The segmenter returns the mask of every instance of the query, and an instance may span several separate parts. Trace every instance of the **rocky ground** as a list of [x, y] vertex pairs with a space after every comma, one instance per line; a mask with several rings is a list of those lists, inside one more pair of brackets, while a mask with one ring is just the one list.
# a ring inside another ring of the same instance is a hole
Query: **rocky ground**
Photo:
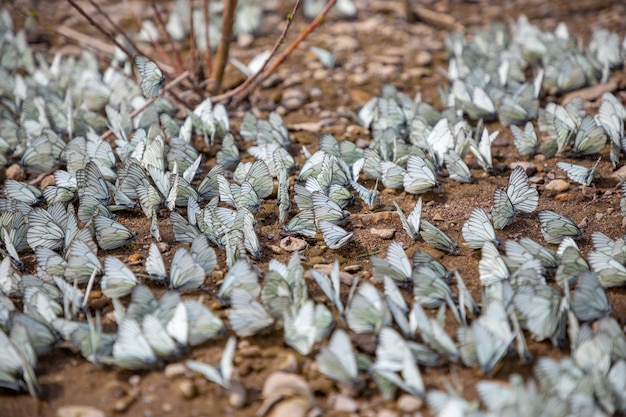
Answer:
[[[449, 20], [407, 22], [402, 1], [358, 1], [358, 17], [352, 20], [331, 16], [312, 33], [264, 86], [253, 93], [249, 101], [228, 110], [235, 133], [245, 110], [251, 109], [261, 115], [276, 109], [282, 114], [293, 141], [292, 153], [300, 167], [304, 160], [299, 148], [304, 146], [313, 151], [322, 132], [366, 146], [371, 140], [369, 133], [357, 124], [354, 114], [388, 82], [411, 97], [421, 92], [422, 100], [442, 109], [436, 87], [448, 83], [440, 70], [447, 67], [444, 39], [454, 27], [469, 33], [492, 23], [526, 14], [533, 24], [552, 31], [563, 20], [573, 36], [587, 41], [594, 27], [604, 27], [626, 35], [626, 5], [619, 1], [477, 1], [473, 2], [447, 1], [418, 2], [421, 6], [448, 16]], [[282, 330], [238, 340], [234, 372], [244, 389], [230, 394], [176, 363], [148, 372], [133, 372], [110, 367], [93, 365], [67, 349], [56, 349], [41, 358], [38, 378], [44, 393], [40, 400], [0, 389], [0, 416], [81, 416], [62, 407], [87, 404], [108, 414], [143, 416], [173, 415], [198, 416], [222, 415], [247, 416], [257, 413], [263, 403], [262, 388], [270, 376], [280, 371], [299, 374], [306, 382], [300, 393], [305, 405], [311, 400], [328, 416], [354, 415], [388, 417], [430, 413], [421, 400], [403, 394], [394, 401], [384, 401], [370, 379], [359, 392], [349, 391], [317, 372], [312, 355], [305, 358], [283, 344]], [[462, 242], [461, 227], [475, 205], [489, 212], [495, 187], [505, 187], [513, 164], [523, 163], [540, 193], [539, 209], [551, 209], [574, 220], [587, 231], [579, 244], [583, 254], [592, 250], [591, 231], [600, 231], [614, 238], [624, 235], [626, 224], [619, 208], [618, 184], [626, 175], [625, 168], [614, 171], [608, 159], [608, 146], [603, 150], [593, 199], [555, 167], [557, 160], [577, 161], [561, 158], [521, 157], [513, 145], [510, 130], [495, 123], [488, 126], [501, 132], [493, 147], [495, 175], [485, 175], [475, 162], [470, 166], [478, 180], [472, 184], [460, 184], [444, 178], [443, 193], [424, 194], [423, 218], [433, 222], [458, 242]], [[447, 256], [423, 243], [411, 241], [401, 227], [392, 202], [397, 201], [406, 213], [414, 207], [417, 196], [383, 189], [373, 211], [358, 201], [348, 208], [355, 241], [333, 252], [319, 239], [298, 241], [281, 233], [273, 200], [267, 200], [256, 217], [264, 257], [254, 262], [263, 272], [272, 258], [287, 263], [295, 244], [301, 244], [300, 253], [306, 267], [326, 269], [338, 258], [342, 269], [342, 297], [346, 297], [353, 279], [371, 279], [370, 254], [383, 255], [393, 238], [403, 244], [409, 256], [418, 249], [437, 257], [449, 270], [459, 270], [476, 299], [481, 292], [477, 269], [480, 253], [463, 248], [457, 256]], [[72, 54], [84, 47], [58, 34], [58, 28], [67, 26], [96, 37], [96, 32], [64, 3], [34, 2], [40, 22], [30, 39], [36, 49]], [[253, 39], [240, 39], [232, 54], [244, 62], [260, 51], [270, 47], [278, 35], [289, 7], [277, 1], [267, 9], [261, 34]], [[122, 222], [139, 234], [134, 243], [112, 252], [141, 273], [151, 240], [148, 222], [140, 212], [124, 216]], [[454, 374], [466, 398], [477, 399], [475, 384], [482, 377], [477, 370], [449, 364], [422, 370], [427, 388], [445, 389], [445, 380]], [[202, 289], [184, 295], [201, 300], [223, 319], [226, 314], [214, 297], [226, 271], [224, 254], [218, 251], [218, 269], [212, 273]], [[517, 221], [497, 235], [504, 240], [526, 236], [543, 242], [536, 214], [518, 216]], [[218, 363], [227, 336], [189, 351], [187, 357], [210, 363]], [[529, 376], [533, 367], [510, 355], [489, 379], [506, 381], [511, 373]], [[623, 327], [626, 323], [626, 289], [607, 290], [614, 316]], [[129, 1], [107, 7], [115, 18], [132, 26], [131, 13], [144, 7], [143, 2]], [[168, 264], [177, 246], [167, 216], [160, 220], [163, 242], [160, 247]], [[338, 64], [332, 69], [324, 68], [307, 49], [312, 45], [335, 50]], [[528, 342], [532, 356], [562, 357], [568, 353], [547, 343]], [[614, 95], [626, 102], [626, 78], [621, 70], [614, 73]], [[373, 354], [375, 338], [361, 335], [352, 339], [357, 350]], [[585, 89], [585, 108], [592, 113], [598, 108], [600, 94]], [[95, 293], [90, 305], [104, 309], [105, 318], [113, 309], [106, 298]], [[243, 78], [229, 66], [225, 85], [234, 86]], [[286, 40], [291, 41], [307, 23], [299, 16]], [[276, 392], [298, 385], [289, 379], [279, 380]], [[218, 148], [203, 146], [207, 167]], [[315, 298], [323, 299], [320, 289], [310, 279], [309, 292]], [[30, 5], [19, 1], [12, 4], [16, 17]], [[24, 255], [24, 260], [33, 267], [34, 255]], [[548, 99], [559, 101], [564, 97], [556, 96]], [[165, 291], [151, 284], [158, 293]], [[582, 162], [590, 165], [594, 157]]]

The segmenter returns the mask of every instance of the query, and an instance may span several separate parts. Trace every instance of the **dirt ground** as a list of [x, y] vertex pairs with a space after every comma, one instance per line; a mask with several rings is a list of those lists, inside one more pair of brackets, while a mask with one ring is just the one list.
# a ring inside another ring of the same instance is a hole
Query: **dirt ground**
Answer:
[[[228, 110], [235, 133], [245, 109], [258, 109], [261, 115], [280, 106], [287, 91], [299, 91], [304, 98], [301, 105], [283, 114], [293, 141], [291, 151], [300, 167], [305, 159], [300, 152], [301, 145], [314, 152], [317, 138], [323, 133], [330, 133], [340, 140], [371, 140], [368, 132], [357, 126], [353, 115], [372, 97], [379, 94], [381, 85], [388, 82], [411, 97], [420, 92], [423, 100], [441, 109], [436, 87], [447, 83], [439, 68], [447, 68], [444, 40], [450, 28], [428, 22], [407, 23], [402, 0], [357, 0], [358, 17], [352, 21], [330, 16], [278, 70], [275, 85], [255, 91], [249, 102]], [[351, 414], [333, 409], [329, 399], [338, 394], [353, 395], [359, 408], [355, 415], [378, 415], [383, 409], [400, 416], [396, 401], [384, 401], [370, 378], [359, 393], [348, 393], [313, 368], [315, 352], [305, 358], [283, 344], [282, 330], [238, 340], [234, 371], [248, 393], [243, 408], [232, 407], [222, 389], [197, 375], [167, 378], [162, 368], [141, 373], [94, 365], [67, 349], [59, 348], [40, 358], [38, 377], [44, 397], [37, 399], [0, 389], [0, 416], [54, 416], [61, 405], [88, 404], [110, 413], [132, 416], [208, 416], [215, 415], [246, 416], [255, 414], [262, 403], [261, 388], [269, 374], [281, 369], [301, 373], [313, 389], [317, 403], [328, 417]], [[445, 255], [422, 242], [413, 242], [403, 231], [392, 202], [396, 200], [407, 213], [418, 197], [395, 191], [381, 190], [375, 209], [371, 211], [359, 201], [347, 208], [351, 213], [349, 226], [354, 232], [354, 240], [339, 250], [329, 250], [318, 236], [301, 253], [306, 268], [340, 259], [341, 266], [360, 265], [363, 269], [353, 274], [367, 280], [373, 270], [367, 254], [384, 255], [390, 241], [369, 233], [371, 228], [396, 230], [394, 239], [403, 244], [409, 257], [418, 249], [437, 257], [450, 270], [459, 270], [475, 298], [479, 298], [478, 262], [481, 254], [464, 248], [455, 256]], [[626, 4], [616, 0], [552, 1], [534, 0], [526, 1], [419, 1], [419, 5], [447, 15], [468, 32], [525, 13], [533, 24], [552, 31], [561, 20], [567, 24], [572, 35], [587, 41], [594, 27], [602, 27], [619, 32], [621, 40], [626, 33]], [[494, 188], [506, 186], [511, 162], [528, 161], [516, 152], [509, 129], [492, 123], [488, 128], [501, 130], [493, 149], [496, 175], [486, 176], [475, 163], [471, 168], [477, 182], [463, 185], [444, 178], [442, 194], [424, 194], [423, 218], [433, 222], [461, 244], [461, 228], [474, 205], [490, 211]], [[539, 210], [550, 209], [587, 226], [579, 248], [586, 254], [592, 249], [591, 232], [600, 231], [615, 239], [626, 232], [626, 224], [618, 206], [621, 195], [609, 161], [608, 146], [602, 151], [594, 202], [573, 184], [565, 193], [549, 194], [539, 182]], [[70, 26], [91, 36], [98, 36], [65, 2], [10, 2], [15, 16], [34, 6], [40, 21], [36, 32], [30, 36], [35, 49], [73, 53], [80, 49], [55, 31], [61, 26]], [[264, 272], [272, 257], [286, 263], [291, 253], [271, 250], [283, 239], [273, 199], [267, 199], [256, 217], [264, 257], [253, 262]], [[266, 14], [262, 32], [246, 50], [233, 43], [233, 55], [246, 62], [250, 57], [274, 44], [290, 5], [277, 1]], [[448, 364], [436, 368], [421, 368], [427, 388], [444, 389], [443, 378], [456, 373], [467, 399], [476, 399], [475, 382], [482, 377], [477, 370]], [[140, 211], [119, 217], [121, 222], [139, 233], [137, 240], [121, 249], [108, 252], [122, 259], [145, 259], [151, 240], [148, 222]], [[223, 319], [227, 314], [214, 299], [226, 269], [224, 253], [218, 250], [218, 265], [202, 289], [186, 293], [185, 297], [200, 298]], [[522, 216], [498, 235], [502, 239], [515, 239], [525, 235], [544, 244], [536, 213]], [[224, 336], [189, 351], [186, 357], [210, 363], [218, 362], [230, 331]], [[491, 378], [506, 381], [511, 373], [531, 376], [532, 364], [524, 364], [511, 353]], [[626, 323], [626, 288], [608, 289], [613, 315], [623, 327]], [[325, 70], [307, 50], [310, 45], [337, 49], [337, 68]], [[537, 176], [565, 178], [565, 174], [555, 168], [556, 161], [570, 159], [537, 157], [528, 160], [537, 167]], [[107, 7], [119, 21], [132, 25], [132, 10], [142, 10], [143, 2], [129, 1]], [[569, 353], [545, 343], [532, 342], [528, 345], [534, 357], [545, 356], [559, 358]], [[167, 266], [177, 247], [167, 216], [160, 220], [162, 239], [172, 247], [164, 256]], [[362, 352], [373, 353], [372, 337], [352, 337], [353, 344]], [[626, 76], [618, 71], [613, 74], [618, 80], [615, 96], [626, 102]], [[188, 399], [181, 391], [182, 380], [191, 380], [198, 392]], [[293, 39], [307, 24], [298, 16], [286, 41]], [[104, 297], [95, 296], [91, 305], [102, 307], [105, 314], [113, 309]], [[229, 66], [226, 83], [230, 87], [243, 79]], [[204, 148], [205, 168], [213, 165], [212, 157], [219, 148]], [[312, 279], [308, 289], [313, 298], [323, 295]], [[587, 110], [595, 112], [600, 100], [586, 101]], [[24, 255], [24, 260], [32, 266], [35, 255]], [[342, 285], [342, 296], [345, 301], [350, 286]], [[142, 273], [142, 260], [132, 268]], [[590, 165], [597, 157], [591, 157], [581, 163]], [[148, 282], [159, 294], [165, 290]], [[430, 415], [426, 405], [419, 412]], [[563, 97], [549, 97], [557, 102]]]

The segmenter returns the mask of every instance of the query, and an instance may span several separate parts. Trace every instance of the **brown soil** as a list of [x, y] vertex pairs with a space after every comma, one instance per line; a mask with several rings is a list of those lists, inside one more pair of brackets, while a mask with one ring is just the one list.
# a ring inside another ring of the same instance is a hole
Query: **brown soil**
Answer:
[[[420, 22], [407, 24], [401, 1], [368, 0], [354, 22], [331, 17], [307, 39], [279, 70], [280, 79], [299, 80], [294, 86], [306, 93], [317, 87], [323, 94], [308, 100], [300, 109], [284, 114], [285, 123], [290, 126], [329, 117], [334, 121], [317, 132], [292, 131], [292, 153], [301, 167], [303, 160], [300, 149], [303, 144], [313, 151], [320, 133], [331, 133], [340, 140], [370, 139], [369, 134], [355, 127], [352, 117], [369, 98], [378, 94], [383, 83], [391, 83], [410, 96], [420, 91], [425, 102], [441, 107], [435, 86], [447, 84], [437, 67], [446, 67], [443, 43], [448, 30]], [[318, 405], [327, 410], [327, 397], [342, 390], [312, 368], [314, 354], [303, 358], [283, 344], [282, 329], [271, 333], [239, 340], [235, 358], [236, 374], [248, 392], [248, 400], [244, 408], [234, 409], [220, 388], [198, 376], [192, 377], [200, 392], [194, 399], [185, 399], [178, 390], [177, 380], [165, 378], [162, 369], [137, 373], [109, 367], [95, 366], [69, 350], [58, 348], [40, 358], [38, 377], [44, 397], [37, 399], [0, 389], [0, 416], [53, 416], [61, 405], [88, 404], [111, 413], [122, 392], [135, 392], [136, 400], [121, 414], [132, 416], [178, 415], [183, 416], [203, 416], [218, 415], [246, 416], [255, 414], [262, 402], [260, 394], [265, 379], [292, 357], [296, 359], [298, 372], [314, 387]], [[395, 239], [404, 245], [409, 256], [416, 250], [426, 251], [463, 276], [474, 296], [479, 299], [478, 262], [481, 254], [464, 248], [457, 256], [445, 255], [422, 242], [411, 241], [402, 229], [393, 205], [395, 199], [405, 211], [412, 209], [417, 196], [385, 190], [380, 192], [374, 214], [358, 201], [347, 209], [351, 212], [349, 228], [355, 232], [353, 241], [336, 251], [326, 248], [320, 239], [312, 240], [301, 254], [306, 265], [330, 263], [337, 257], [343, 266], [359, 264], [364, 268], [355, 275], [371, 278], [371, 264], [366, 255], [379, 250], [381, 257], [390, 243], [369, 233], [371, 227], [396, 229]], [[514, 2], [482, 1], [473, 2], [439, 1], [419, 5], [450, 15], [469, 31], [525, 13], [533, 23], [544, 29], [554, 29], [559, 21], [566, 22], [573, 36], [588, 40], [592, 29], [601, 26], [618, 32], [622, 39], [626, 31], [626, 6], [622, 1], [590, 0], [576, 2], [531, 0]], [[558, 197], [543, 191], [541, 183], [539, 209], [550, 209], [586, 225], [586, 231], [579, 245], [585, 254], [592, 250], [591, 231], [600, 231], [614, 238], [624, 235], [625, 225], [619, 207], [621, 193], [616, 191], [617, 179], [612, 178], [607, 146], [602, 154], [594, 202], [577, 187]], [[473, 172], [478, 179], [474, 184], [461, 184], [444, 179], [444, 193], [424, 195], [423, 217], [429, 220], [436, 216], [443, 219], [434, 223], [460, 244], [462, 226], [474, 205], [490, 211], [493, 189], [505, 186], [510, 170], [500, 169], [496, 175], [486, 176], [474, 163]], [[36, 48], [43, 50], [77, 52], [54, 29], [62, 25], [68, 25], [95, 36], [95, 32], [64, 2], [35, 2], [34, 6], [18, 2], [13, 6], [16, 16], [33, 6], [41, 20], [37, 32], [31, 36]], [[257, 216], [258, 234], [266, 256], [254, 262], [263, 272], [272, 256], [286, 263], [291, 254], [271, 252], [269, 245], [278, 245], [282, 237], [273, 200], [268, 199]], [[328, 72], [329, 76], [318, 80], [313, 74], [321, 68], [306, 51], [309, 45], [332, 48], [338, 35], [357, 38], [359, 49], [338, 53], [338, 67]], [[467, 398], [476, 399], [475, 382], [482, 377], [477, 370], [448, 364], [439, 367], [422, 369], [427, 389], [444, 388], [442, 379], [454, 370]], [[138, 233], [138, 239], [126, 247], [110, 252], [124, 260], [135, 253], [145, 260], [151, 240], [148, 222], [140, 212], [122, 216], [120, 221]], [[254, 92], [250, 103], [229, 110], [235, 133], [244, 110], [251, 106], [265, 111], [275, 109], [285, 86], [280, 84]], [[224, 254], [218, 251], [219, 271], [214, 272], [201, 290], [186, 293], [187, 297], [200, 297], [224, 319], [226, 312], [213, 300], [226, 269]], [[535, 214], [519, 216], [514, 223], [498, 234], [501, 239], [515, 239], [524, 235], [544, 243]], [[522, 159], [513, 146], [510, 131], [495, 124], [489, 128], [501, 128], [500, 139], [494, 149], [494, 166], [505, 168], [511, 163]], [[396, 410], [395, 401], [385, 402], [380, 396], [374, 383], [369, 378], [357, 398], [363, 415], [384, 408]], [[280, 25], [267, 23], [250, 50], [242, 50], [233, 44], [234, 55], [245, 59], [270, 46], [278, 36]], [[208, 342], [188, 352], [187, 357], [211, 363], [218, 363], [226, 338]], [[523, 364], [511, 353], [496, 374], [485, 377], [506, 381], [511, 372], [531, 376], [532, 364]], [[612, 314], [622, 326], [626, 324], [626, 289], [607, 290], [613, 310]], [[133, 1], [106, 7], [121, 21], [133, 26], [131, 10], [148, 9], [147, 3]], [[547, 356], [559, 358], [569, 353], [549, 345], [528, 340], [533, 357]], [[166, 216], [160, 221], [163, 240], [173, 248], [163, 255], [168, 265], [176, 247], [169, 220]], [[552, 172], [563, 179], [564, 174], [555, 168], [556, 159], [530, 159], [542, 176]], [[371, 353], [373, 338], [355, 336], [352, 341], [358, 349]], [[277, 11], [266, 16], [273, 22], [280, 22], [289, 9], [281, 4]], [[301, 18], [297, 18], [288, 40], [293, 39], [307, 23]], [[113, 307], [104, 299], [94, 298], [92, 306], [102, 306], [106, 315]], [[242, 81], [232, 68], [227, 78], [227, 86]], [[206, 166], [210, 166], [216, 149], [206, 149]], [[314, 282], [309, 287], [310, 295], [320, 298], [321, 293]], [[415, 62], [430, 53], [433, 58], [420, 67]], [[367, 77], [355, 77], [355, 68], [365, 68]], [[139, 375], [139, 383], [133, 388], [129, 383], [129, 377]], [[25, 255], [24, 260], [32, 266], [35, 255]], [[588, 109], [597, 109], [599, 102], [587, 102]], [[617, 91], [616, 95], [624, 101], [626, 93]], [[342, 294], [346, 298], [349, 287], [342, 286]], [[329, 409], [324, 415], [342, 415]], [[143, 262], [133, 268], [141, 272]], [[583, 162], [590, 165], [595, 157]], [[158, 293], [164, 291], [151, 284]]]

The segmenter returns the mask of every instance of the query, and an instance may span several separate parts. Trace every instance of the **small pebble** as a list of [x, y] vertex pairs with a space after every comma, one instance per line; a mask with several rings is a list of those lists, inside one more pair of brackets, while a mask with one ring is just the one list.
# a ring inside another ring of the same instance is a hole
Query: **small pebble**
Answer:
[[284, 372], [298, 372], [298, 361], [295, 355], [289, 352], [279, 356], [277, 366], [277, 370]]
[[94, 407], [83, 405], [69, 405], [60, 407], [57, 411], [57, 417], [105, 417], [106, 413], [103, 411]]
[[329, 399], [330, 407], [335, 410], [345, 412], [352, 413], [357, 411], [359, 407], [357, 402], [353, 399], [349, 397], [342, 395], [336, 395], [338, 396], [333, 396]]
[[570, 193], [560, 193], [554, 197], [554, 200], [558, 202], [571, 200], [572, 199], [574, 198], [574, 194]]
[[382, 409], [378, 412], [377, 417], [398, 417], [398, 413], [392, 410], [384, 409]]
[[228, 399], [230, 405], [238, 409], [244, 407], [247, 400], [247, 396], [245, 388], [236, 380], [231, 382], [231, 386], [229, 390], [229, 394]]
[[386, 229], [370, 228], [370, 234], [377, 236], [383, 239], [392, 239], [395, 233], [395, 229]]
[[55, 185], [55, 183], [56, 183], [53, 175], [49, 175], [44, 178], [43, 179], [39, 185], [39, 188], [42, 190], [51, 185]]
[[24, 169], [18, 164], [14, 164], [12, 165], [6, 169], [6, 178], [12, 180], [20, 181], [24, 181], [26, 178], [26, 174]]
[[552, 181], [545, 185], [545, 190], [547, 191], [559, 193], [566, 191], [569, 189], [569, 185], [567, 181], [557, 179]]
[[509, 163], [509, 167], [512, 171], [513, 170], [519, 166], [521, 166], [525, 171], [528, 176], [532, 176], [533, 175], [537, 172], [537, 168], [534, 163], [530, 162], [522, 161], [518, 161], [510, 164]]
[[412, 413], [418, 410], [422, 407], [424, 403], [422, 399], [408, 394], [402, 394], [397, 401], [397, 405], [398, 409], [404, 413]]
[[348, 265], [343, 268], [345, 272], [352, 273], [357, 272], [362, 270], [363, 266], [364, 265], [359, 264], [356, 264], [352, 265]]
[[303, 239], [288, 236], [284, 238], [280, 241], [280, 248], [286, 251], [291, 252], [299, 251], [303, 250], [308, 246], [307, 242]]
[[189, 379], [184, 379], [178, 382], [178, 387], [177, 387], [179, 391], [185, 399], [191, 399], [197, 396], [197, 388], [193, 380]]
[[113, 409], [116, 412], [123, 412], [127, 410], [134, 402], [136, 398], [132, 396], [126, 396], [114, 402]]
[[165, 366], [164, 373], [167, 378], [172, 379], [186, 374], [187, 368], [186, 368], [184, 363], [180, 362], [176, 363], [172, 363]]
[[141, 376], [139, 375], [132, 375], [129, 379], [128, 381], [130, 385], [134, 386], [138, 385], [141, 381]]
[[170, 250], [170, 246], [168, 243], [164, 242], [160, 242], [156, 244], [160, 252], [163, 253], [167, 252]]
[[432, 216], [432, 221], [443, 221], [444, 219], [441, 215], [440, 213], [435, 213], [433, 217]]

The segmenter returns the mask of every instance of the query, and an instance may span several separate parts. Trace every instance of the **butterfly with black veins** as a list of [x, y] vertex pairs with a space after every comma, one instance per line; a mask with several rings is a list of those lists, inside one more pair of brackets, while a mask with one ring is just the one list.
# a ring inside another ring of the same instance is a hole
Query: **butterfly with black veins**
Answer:
[[514, 144], [521, 155], [534, 155], [538, 151], [539, 147], [538, 139], [532, 122], [528, 121], [525, 126], [523, 131], [517, 126], [513, 125], [512, 124], [510, 128], [513, 135]]
[[497, 245], [498, 241], [493, 227], [487, 215], [484, 210], [478, 207], [474, 207], [468, 220], [464, 224], [462, 228], [462, 234], [466, 242], [465, 245], [472, 249], [481, 249], [485, 242], [491, 242]]
[[460, 327], [457, 330], [457, 336], [460, 342], [460, 347], [461, 357], [465, 365], [470, 366], [477, 364], [481, 367], [483, 374], [487, 374], [491, 372], [506, 353], [514, 337], [505, 309], [501, 302], [497, 301], [492, 301], [486, 307], [484, 312], [478, 319], [474, 320], [470, 328]]
[[109, 298], [120, 298], [130, 294], [138, 282], [134, 274], [125, 264], [115, 257], [111, 256], [107, 256], [104, 261], [104, 274], [101, 283], [102, 293]]
[[327, 246], [332, 249], [339, 249], [352, 239], [354, 232], [349, 232], [337, 225], [325, 220], [320, 220], [318, 223], [318, 227], [322, 233], [324, 241]]
[[190, 253], [184, 248], [180, 247], [174, 255], [170, 269], [170, 289], [180, 290], [193, 289], [199, 288], [204, 283], [205, 275], [204, 268], [196, 262]]
[[451, 239], [447, 234], [426, 220], [422, 219], [421, 222], [421, 228], [420, 235], [424, 241], [435, 248], [453, 255], [458, 250], [458, 244]]
[[605, 291], [602, 287], [597, 274], [593, 272], [587, 271], [578, 275], [577, 284], [576, 288], [572, 296], [571, 307], [579, 320], [587, 322], [591, 322], [602, 317], [608, 316], [611, 311], [611, 306]]
[[185, 361], [185, 366], [191, 370], [201, 374], [210, 381], [219, 385], [227, 390], [231, 388], [231, 381], [233, 369], [234, 369], [233, 362], [236, 346], [236, 338], [232, 335], [227, 342], [218, 366], [212, 366], [198, 361], [190, 360]]
[[154, 98], [158, 96], [160, 90], [165, 84], [165, 77], [155, 62], [149, 60], [142, 56], [136, 56], [135, 61], [138, 72], [141, 78], [140, 85], [143, 95], [147, 98]]
[[587, 168], [582, 166], [570, 163], [564, 162], [557, 162], [556, 166], [566, 172], [567, 176], [573, 181], [585, 186], [589, 187], [594, 179], [601, 158], [601, 156], [591, 168]]
[[495, 229], [502, 229], [512, 222], [515, 218], [517, 210], [524, 213], [530, 213], [537, 209], [539, 199], [539, 195], [536, 189], [531, 187], [526, 173], [523, 167], [519, 166], [514, 169], [509, 178], [508, 185], [506, 191], [499, 188], [494, 190], [492, 216]]
[[328, 345], [322, 348], [316, 359], [320, 372], [333, 379], [349, 386], [355, 386], [357, 382], [358, 371], [356, 359], [349, 336], [343, 329], [337, 329], [333, 334]]
[[356, 293], [351, 299], [345, 315], [347, 324], [350, 329], [356, 333], [373, 333], [377, 334], [384, 326], [390, 325], [392, 318], [384, 298], [376, 288], [368, 282], [363, 282]]
[[543, 210], [538, 213], [542, 233], [546, 242], [553, 244], [559, 244], [565, 237], [569, 236], [576, 240], [581, 239], [584, 229], [579, 229], [577, 225], [570, 219], [549, 210]]
[[260, 303], [246, 291], [240, 288], [233, 288], [230, 299], [231, 307], [228, 312], [228, 318], [232, 328], [238, 336], [243, 337], [251, 336], [259, 332], [268, 328], [274, 324], [274, 318], [272, 318], [262, 304]]
[[106, 250], [116, 249], [136, 239], [137, 233], [127, 228], [122, 224], [104, 216], [97, 215], [92, 218], [92, 223], [95, 230], [96, 239], [100, 248]]
[[410, 282], [412, 270], [412, 267], [410, 261], [401, 244], [394, 240], [389, 246], [387, 251], [387, 255], [385, 259], [373, 255], [370, 259], [373, 269], [372, 274], [380, 283], [386, 275], [387, 276], [398, 282], [406, 283]]
[[412, 240], [417, 240], [419, 236], [420, 224], [422, 205], [422, 201], [421, 196], [416, 203], [413, 209], [407, 218], [402, 210], [396, 201], [393, 202], [397, 210], [398, 215], [400, 218], [402, 225], [404, 229]]

